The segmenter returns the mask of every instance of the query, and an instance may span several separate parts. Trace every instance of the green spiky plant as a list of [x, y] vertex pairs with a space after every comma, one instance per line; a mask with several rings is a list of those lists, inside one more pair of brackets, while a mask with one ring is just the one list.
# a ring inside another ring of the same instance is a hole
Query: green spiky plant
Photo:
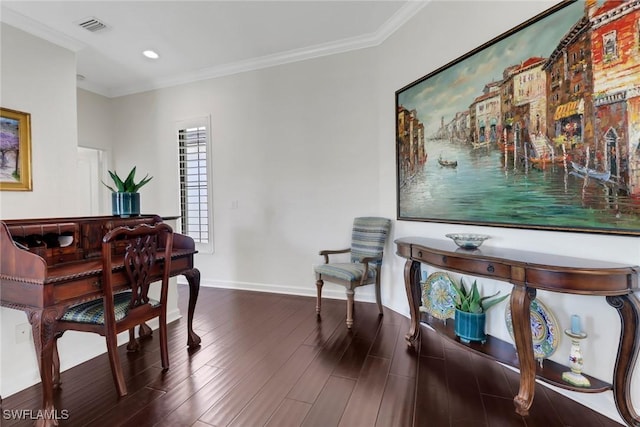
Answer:
[[134, 166], [127, 176], [125, 180], [122, 180], [115, 171], [108, 171], [113, 181], [114, 181], [115, 187], [113, 187], [103, 182], [103, 184], [113, 192], [115, 193], [119, 192], [124, 193], [137, 193], [139, 189], [150, 181], [154, 177], [149, 177], [148, 174], [141, 180], [136, 184], [135, 179], [136, 167]]
[[459, 297], [459, 301], [456, 302], [456, 308], [461, 311], [472, 313], [481, 313], [485, 312], [490, 308], [508, 298], [510, 294], [498, 297], [499, 291], [494, 294], [489, 296], [481, 297], [477, 285], [477, 281], [474, 281], [470, 290], [466, 289], [461, 277], [460, 282], [460, 286], [453, 286]]

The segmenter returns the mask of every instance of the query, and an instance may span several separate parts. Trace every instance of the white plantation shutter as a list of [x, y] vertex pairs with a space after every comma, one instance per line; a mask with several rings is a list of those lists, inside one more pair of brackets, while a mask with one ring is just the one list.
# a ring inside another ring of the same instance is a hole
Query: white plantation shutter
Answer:
[[180, 191], [181, 233], [190, 236], [198, 244], [203, 244], [210, 248], [212, 227], [210, 221], [209, 167], [210, 163], [208, 145], [208, 134], [206, 126], [198, 126], [178, 129]]

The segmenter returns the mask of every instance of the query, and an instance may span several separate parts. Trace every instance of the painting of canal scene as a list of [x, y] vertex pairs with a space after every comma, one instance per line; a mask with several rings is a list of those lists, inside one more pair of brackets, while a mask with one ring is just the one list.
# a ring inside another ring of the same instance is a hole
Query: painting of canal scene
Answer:
[[24, 191], [32, 189], [31, 178], [31, 147], [30, 114], [18, 111], [2, 108], [0, 111], [0, 190], [13, 190]]
[[396, 136], [398, 219], [539, 229], [631, 235], [640, 235], [640, 0], [583, 0], [562, 3], [396, 92]]

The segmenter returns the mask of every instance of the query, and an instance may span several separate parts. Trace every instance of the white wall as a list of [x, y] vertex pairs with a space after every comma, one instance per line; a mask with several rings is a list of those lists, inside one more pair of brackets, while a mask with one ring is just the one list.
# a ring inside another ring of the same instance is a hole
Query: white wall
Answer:
[[[77, 135], [75, 57], [73, 53], [25, 33], [3, 23], [1, 29], [2, 50], [1, 54], [0, 99], [3, 107], [30, 113], [32, 138], [32, 170], [33, 192], [7, 191], [0, 193], [0, 216], [4, 219], [23, 217], [26, 213], [36, 216], [53, 216], [72, 215], [76, 207], [74, 192]], [[62, 183], [66, 191], [59, 189]]]
[[77, 89], [77, 125], [78, 145], [85, 147], [109, 151], [114, 141], [118, 136], [119, 126], [114, 121], [113, 117], [112, 100], [103, 96], [81, 89]]
[[[175, 122], [210, 115], [213, 146], [215, 253], [197, 255], [203, 284], [309, 295], [316, 294], [311, 266], [322, 261], [317, 250], [348, 247], [352, 217], [360, 215], [379, 215], [396, 218], [394, 91], [548, 8], [553, 3], [538, 1], [498, 2], [443, 2], [433, 1], [379, 47], [108, 100], [80, 93], [78, 103], [97, 105], [93, 112], [82, 111], [78, 127], [84, 135], [88, 128], [101, 134], [102, 141], [112, 141], [113, 167], [124, 171], [136, 164], [140, 173], [149, 172], [155, 179], [141, 190], [144, 209], [164, 215], [178, 214]], [[637, 263], [640, 253], [637, 238], [394, 221], [384, 266], [383, 301], [387, 306], [405, 315], [409, 313], [403, 283], [404, 260], [394, 254], [393, 238], [411, 235], [441, 236], [450, 231], [472, 230], [493, 235], [485, 244]], [[564, 328], [571, 314], [580, 314], [590, 335], [585, 344], [585, 371], [610, 382], [620, 326], [616, 312], [599, 297], [564, 296], [539, 292], [539, 296], [553, 310]], [[572, 393], [573, 397], [614, 418], [618, 418], [610, 393], [592, 395]], [[500, 306], [490, 316], [489, 332], [508, 339]], [[553, 359], [563, 362], [568, 355], [568, 344], [565, 339]], [[327, 284], [324, 295], [342, 297], [343, 289]], [[483, 286], [509, 290], [508, 285], [481, 279]], [[372, 300], [371, 289], [360, 289], [356, 298]], [[97, 115], [108, 117], [117, 133], [102, 125]], [[631, 389], [640, 390], [640, 382], [636, 373]], [[640, 395], [632, 396], [635, 407], [640, 409]], [[8, 352], [14, 358], [24, 353]]]
[[[214, 237], [215, 254], [198, 254], [198, 263], [205, 284], [308, 294], [315, 294], [312, 264], [322, 262], [317, 255], [319, 249], [348, 247], [353, 216], [376, 214], [379, 206], [378, 182], [379, 170], [376, 95], [371, 89], [376, 86], [372, 50], [355, 52], [120, 98], [114, 100], [115, 122], [119, 124], [119, 137], [114, 146], [115, 167], [127, 169], [135, 159], [141, 171], [150, 171], [155, 179], [141, 191], [145, 210], [178, 214], [177, 146], [175, 122], [210, 115], [213, 146]], [[160, 191], [168, 197], [149, 197]], [[331, 294], [333, 285], [327, 285], [327, 295]], [[342, 287], [337, 295], [345, 295]], [[235, 200], [238, 208], [231, 208]]]

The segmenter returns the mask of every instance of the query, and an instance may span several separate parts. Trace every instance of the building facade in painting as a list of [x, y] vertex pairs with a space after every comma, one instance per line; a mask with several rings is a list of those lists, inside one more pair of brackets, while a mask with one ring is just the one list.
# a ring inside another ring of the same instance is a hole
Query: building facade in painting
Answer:
[[589, 9], [589, 18], [591, 26], [591, 52], [593, 72], [594, 135], [594, 142], [598, 156], [592, 161], [604, 170], [610, 171], [612, 176], [627, 193], [633, 196], [640, 196], [640, 0], [607, 1], [597, 8], [594, 6]]
[[545, 131], [546, 115], [546, 73], [541, 69], [547, 59], [539, 57], [531, 57], [526, 60], [518, 67], [513, 71], [513, 98], [514, 120], [521, 125], [525, 132], [531, 135], [539, 135]]
[[501, 99], [501, 115], [503, 127], [502, 132], [502, 141], [506, 144], [512, 144], [515, 142], [513, 129], [514, 119], [513, 103], [514, 95], [514, 86], [513, 75], [519, 66], [515, 66], [507, 67], [503, 72], [503, 79], [500, 85]]
[[410, 111], [400, 105], [397, 112], [398, 116], [397, 131], [397, 150], [399, 162], [399, 179], [405, 180], [412, 176], [417, 170], [419, 165], [423, 164], [426, 160], [427, 156], [425, 145], [424, 125], [417, 119], [417, 115], [415, 110]]
[[590, 29], [590, 20], [585, 16], [569, 30], [551, 54], [543, 67], [547, 74], [547, 134], [555, 144], [556, 148], [572, 152], [575, 160], [582, 164], [586, 159], [575, 157], [583, 157], [577, 153], [585, 153], [584, 145], [593, 142], [593, 103], [592, 96], [593, 90], [592, 79]]
[[469, 140], [470, 125], [469, 127], [469, 111], [462, 111], [456, 113], [451, 121], [443, 126], [444, 133], [443, 131], [442, 137], [456, 143], [467, 143]]
[[475, 110], [475, 124], [474, 128], [475, 134], [471, 144], [475, 147], [479, 147], [497, 143], [502, 128], [501, 113], [501, 101], [500, 82], [494, 82], [484, 86], [483, 94], [475, 99], [470, 108]]

